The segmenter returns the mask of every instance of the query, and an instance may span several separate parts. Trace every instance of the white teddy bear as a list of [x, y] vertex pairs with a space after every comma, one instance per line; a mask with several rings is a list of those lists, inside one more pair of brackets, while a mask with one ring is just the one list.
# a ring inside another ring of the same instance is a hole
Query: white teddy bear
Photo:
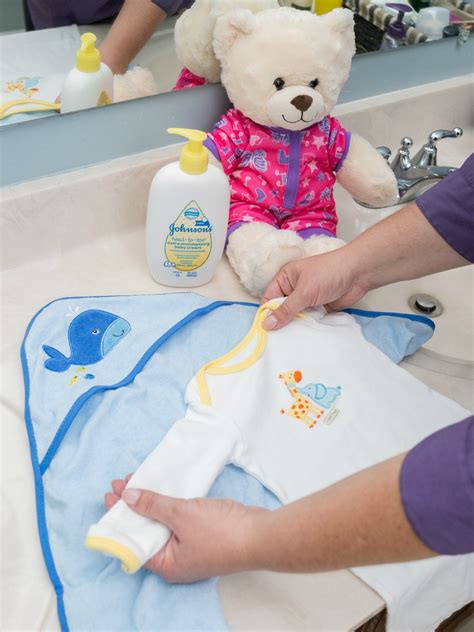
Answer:
[[184, 67], [174, 89], [178, 90], [220, 81], [221, 69], [213, 48], [214, 29], [218, 19], [236, 9], [246, 9], [254, 13], [279, 6], [278, 0], [196, 0], [192, 6], [181, 15], [176, 24], [174, 33], [176, 54], [178, 59]]
[[[220, 162], [231, 183], [231, 200], [227, 253], [230, 263], [250, 293], [259, 297], [271, 279], [283, 265], [291, 261], [337, 248], [344, 244], [336, 235], [337, 218], [333, 197], [333, 187], [336, 180], [356, 198], [373, 205], [388, 205], [397, 201], [397, 184], [393, 173], [384, 160], [367, 141], [346, 131], [337, 120], [329, 115], [347, 78], [355, 48], [352, 13], [345, 9], [337, 9], [323, 16], [288, 8], [272, 8], [255, 14], [247, 10], [238, 9], [218, 18], [213, 33], [213, 48], [221, 69], [221, 80], [234, 107], [223, 116], [209, 135], [206, 145]], [[193, 54], [199, 58], [198, 46]]]

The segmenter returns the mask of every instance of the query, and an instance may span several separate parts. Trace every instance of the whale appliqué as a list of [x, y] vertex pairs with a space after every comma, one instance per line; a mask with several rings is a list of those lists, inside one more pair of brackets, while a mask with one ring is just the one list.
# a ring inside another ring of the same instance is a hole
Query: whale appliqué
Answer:
[[100, 310], [86, 310], [74, 318], [70, 324], [68, 331], [68, 338], [70, 353], [69, 358], [58, 350], [48, 345], [43, 345], [42, 348], [49, 357], [44, 363], [45, 368], [55, 372], [63, 372], [73, 365], [87, 365], [94, 364], [102, 360], [131, 330], [130, 324], [124, 319], [112, 313]]

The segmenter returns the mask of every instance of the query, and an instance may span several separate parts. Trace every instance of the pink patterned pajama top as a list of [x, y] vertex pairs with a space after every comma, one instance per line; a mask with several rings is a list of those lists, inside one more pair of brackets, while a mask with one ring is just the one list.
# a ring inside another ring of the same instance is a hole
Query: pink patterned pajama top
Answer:
[[335, 118], [329, 116], [305, 130], [297, 131], [262, 126], [254, 122], [235, 109], [230, 109], [218, 122], [204, 143], [222, 164], [224, 172], [229, 176], [231, 187], [231, 200], [228, 235], [244, 222], [264, 222], [279, 228], [293, 230], [305, 238], [315, 234], [336, 236], [337, 218], [333, 196], [333, 188], [336, 178], [335, 174], [341, 167], [349, 149], [350, 135]]
[[177, 91], [185, 89], [193, 88], [207, 84], [205, 79], [196, 75], [186, 68], [183, 68], [180, 73], [177, 80], [176, 84], [172, 90]]

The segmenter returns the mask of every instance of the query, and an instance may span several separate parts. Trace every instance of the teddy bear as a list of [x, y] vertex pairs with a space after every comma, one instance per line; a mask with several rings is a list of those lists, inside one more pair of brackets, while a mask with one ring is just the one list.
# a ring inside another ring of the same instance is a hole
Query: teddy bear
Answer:
[[196, 0], [192, 6], [181, 15], [176, 24], [174, 33], [176, 56], [183, 66], [173, 90], [179, 90], [186, 89], [220, 81], [220, 64], [215, 55], [213, 48], [213, 38], [214, 30], [217, 19], [238, 8], [246, 9], [254, 13], [279, 6], [279, 0]]
[[[345, 243], [336, 237], [337, 216], [333, 196], [333, 188], [336, 181], [357, 199], [374, 206], [390, 205], [396, 202], [398, 194], [395, 176], [385, 161], [366, 140], [344, 129], [330, 113], [348, 76], [355, 47], [352, 12], [340, 8], [321, 16], [287, 7], [265, 9], [257, 13], [240, 8], [219, 16], [213, 28], [213, 56], [207, 47], [208, 35], [202, 39], [204, 55], [197, 44], [192, 53], [199, 68], [190, 59], [185, 62], [186, 67], [202, 76], [205, 68], [213, 70], [208, 76], [215, 81], [218, 73], [233, 106], [216, 124], [205, 144], [228, 176], [231, 188], [231, 201], [226, 252], [231, 265], [246, 289], [259, 298], [275, 274], [288, 262], [341, 247]], [[177, 22], [176, 42], [181, 42], [180, 24], [186, 13]]]

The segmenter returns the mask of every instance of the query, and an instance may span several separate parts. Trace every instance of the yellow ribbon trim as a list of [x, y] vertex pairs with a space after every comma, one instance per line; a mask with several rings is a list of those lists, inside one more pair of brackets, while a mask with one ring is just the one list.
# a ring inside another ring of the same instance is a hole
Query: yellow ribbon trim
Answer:
[[117, 542], [109, 538], [93, 536], [87, 536], [85, 543], [86, 548], [103, 553], [107, 555], [115, 557], [122, 562], [122, 570], [128, 574], [132, 574], [138, 571], [142, 566], [140, 561], [132, 551], [124, 545]]
[[[217, 375], [226, 375], [245, 370], [257, 361], [264, 352], [268, 336], [268, 332], [263, 328], [262, 324], [267, 316], [267, 312], [277, 308], [278, 304], [269, 302], [263, 305], [258, 309], [253, 323], [247, 334], [232, 350], [220, 357], [208, 363], [201, 368], [196, 375], [197, 386], [201, 402], [205, 405], [212, 406], [212, 401], [206, 379], [206, 374]], [[257, 336], [257, 342], [255, 348], [247, 358], [231, 366], [221, 366], [234, 358], [246, 348]], [[297, 317], [305, 317], [305, 314], [298, 314]]]
[[[61, 105], [58, 103], [54, 103], [38, 99], [28, 99], [21, 99], [10, 101], [0, 106], [0, 120], [10, 115], [22, 113], [27, 113], [41, 111], [56, 110], [60, 110]], [[11, 112], [6, 111], [16, 106], [27, 105], [25, 104], [31, 105], [30, 104], [42, 106], [37, 108], [33, 108], [23, 107]]]

